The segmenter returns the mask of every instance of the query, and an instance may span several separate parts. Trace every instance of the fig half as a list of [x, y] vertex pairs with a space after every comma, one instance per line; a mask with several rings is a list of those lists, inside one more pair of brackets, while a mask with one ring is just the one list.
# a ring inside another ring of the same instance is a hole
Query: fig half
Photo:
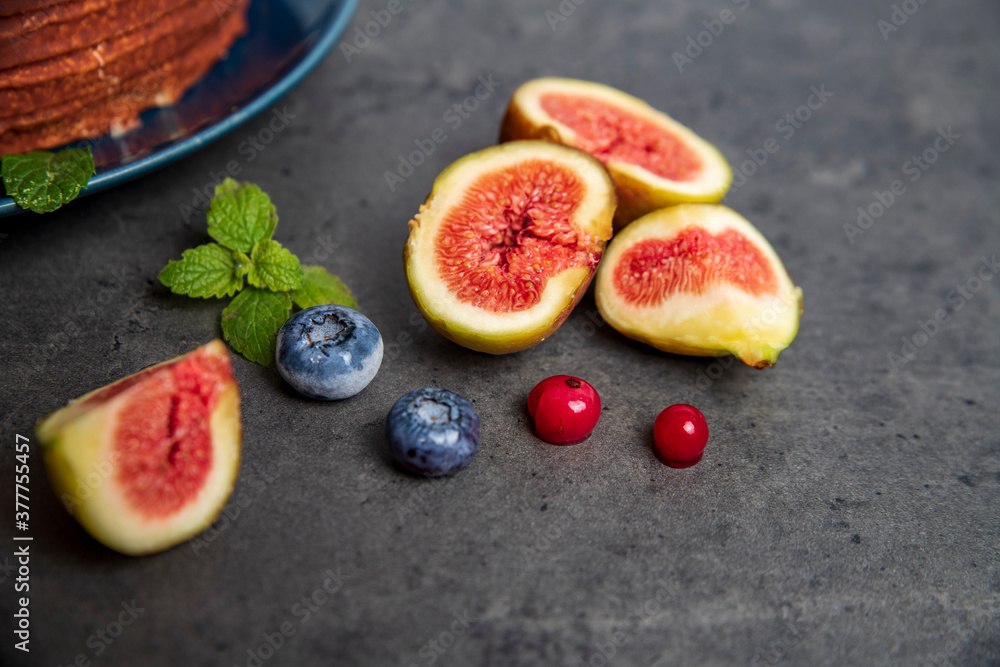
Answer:
[[91, 535], [109, 547], [129, 556], [163, 551], [206, 529], [222, 510], [236, 483], [241, 451], [240, 391], [232, 374], [229, 354], [223, 342], [217, 339], [189, 353], [144, 370], [81, 397], [39, 422], [36, 430], [50, 482], [66, 508]]
[[534, 346], [557, 330], [587, 289], [611, 234], [615, 203], [614, 185], [600, 162], [576, 149], [538, 141], [504, 143], [463, 157], [445, 169], [435, 180], [431, 193], [410, 224], [410, 234], [404, 250], [404, 260], [411, 297], [427, 321], [442, 335], [469, 349], [494, 354], [515, 352]]
[[639, 99], [606, 85], [565, 78], [540, 78], [525, 83], [514, 92], [502, 124], [500, 141], [538, 139], [572, 146], [590, 153], [606, 165], [616, 185], [619, 202], [614, 222], [616, 231], [639, 217], [659, 208], [681, 203], [720, 201], [728, 191], [732, 178], [732, 169], [718, 150], [691, 130]]
[[774, 364], [780, 351], [789, 345], [797, 333], [802, 306], [802, 292], [792, 281], [777, 254], [753, 224], [726, 206], [710, 204], [689, 204], [662, 209], [638, 219], [614, 237], [598, 270], [596, 282], [596, 303], [604, 319], [622, 334], [668, 352], [698, 356], [734, 355], [749, 365], [760, 369]]

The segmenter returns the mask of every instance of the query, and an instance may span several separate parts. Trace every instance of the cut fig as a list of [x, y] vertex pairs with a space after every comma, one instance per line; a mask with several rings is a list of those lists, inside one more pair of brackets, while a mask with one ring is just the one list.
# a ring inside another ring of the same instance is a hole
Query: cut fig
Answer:
[[760, 369], [775, 363], [779, 352], [789, 345], [797, 333], [802, 304], [802, 290], [794, 285], [778, 256], [754, 225], [726, 206], [709, 204], [689, 204], [661, 209], [635, 221], [614, 237], [599, 268], [596, 281], [596, 303], [604, 319], [622, 334], [668, 352], [699, 356], [735, 355], [749, 365]]
[[218, 339], [185, 355], [144, 370], [82, 397], [39, 422], [36, 430], [50, 482], [67, 509], [91, 535], [109, 547], [129, 556], [159, 552], [190, 538], [209, 526], [222, 510], [235, 485], [241, 453], [241, 423], [239, 389], [232, 374], [229, 354], [223, 342]]
[[659, 208], [680, 203], [719, 202], [728, 191], [732, 178], [731, 168], [719, 151], [692, 131], [638, 98], [602, 84], [563, 78], [541, 78], [524, 83], [513, 94], [502, 125], [500, 141], [538, 139], [572, 146], [590, 153], [605, 164], [615, 182], [619, 201], [614, 223], [616, 231], [639, 217]]
[[515, 352], [536, 345], [557, 330], [587, 289], [612, 231], [615, 198], [613, 182], [599, 162], [581, 151], [545, 142], [510, 142], [471, 154], [448, 166], [436, 179], [430, 194], [411, 223], [404, 259], [411, 297], [427, 321], [442, 335], [470, 349], [495, 354]]

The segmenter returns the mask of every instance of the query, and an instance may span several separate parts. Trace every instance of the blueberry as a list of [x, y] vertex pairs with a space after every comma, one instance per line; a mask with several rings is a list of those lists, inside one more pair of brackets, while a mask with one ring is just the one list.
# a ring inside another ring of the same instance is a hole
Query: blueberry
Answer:
[[480, 439], [480, 423], [475, 408], [464, 398], [447, 390], [436, 388], [423, 388], [409, 392], [397, 401], [387, 416], [386, 425], [386, 436], [392, 456], [410, 471], [430, 476], [439, 476], [454, 473], [469, 464], [478, 450]]
[[360, 313], [348, 307], [336, 305], [321, 305], [305, 309], [292, 316], [282, 327], [277, 335], [276, 362], [279, 373], [294, 388], [307, 397], [326, 400], [339, 400], [355, 395], [365, 388], [375, 376], [380, 366], [383, 354], [383, 343], [380, 333], [371, 321]]

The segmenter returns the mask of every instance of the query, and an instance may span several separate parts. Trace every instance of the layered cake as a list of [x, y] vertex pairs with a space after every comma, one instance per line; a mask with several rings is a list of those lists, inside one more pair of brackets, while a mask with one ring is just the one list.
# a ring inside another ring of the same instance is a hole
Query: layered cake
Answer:
[[246, 11], [250, 0], [1, 0], [0, 5], [0, 155], [55, 147], [72, 141], [125, 132], [139, 124], [138, 115], [150, 107], [171, 105], [206, 74], [246, 29]]

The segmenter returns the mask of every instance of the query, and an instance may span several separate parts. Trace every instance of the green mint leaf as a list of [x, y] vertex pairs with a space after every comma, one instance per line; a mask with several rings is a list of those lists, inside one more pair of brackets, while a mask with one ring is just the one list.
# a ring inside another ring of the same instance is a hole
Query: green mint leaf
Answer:
[[248, 359], [263, 366], [270, 366], [274, 359], [276, 335], [289, 316], [291, 301], [287, 293], [262, 290], [247, 286], [223, 311], [221, 321], [224, 338], [241, 354]]
[[233, 250], [250, 253], [256, 243], [270, 239], [274, 232], [278, 219], [275, 208], [267, 194], [262, 192], [259, 187], [250, 183], [240, 183], [228, 178], [222, 183], [217, 185], [207, 214], [209, 235], [220, 243]]
[[0, 170], [6, 191], [20, 207], [29, 209], [37, 213], [53, 212], [78, 196], [81, 188], [85, 188], [89, 180], [96, 172], [90, 146], [81, 148], [68, 149], [56, 153], [45, 151], [33, 151], [22, 154], [7, 154], [3, 156]]
[[331, 304], [341, 305], [357, 309], [357, 304], [349, 288], [336, 276], [328, 272], [323, 266], [302, 266], [304, 277], [301, 287], [292, 291], [291, 296], [294, 302], [303, 309], [318, 305]]
[[203, 298], [232, 296], [243, 287], [243, 276], [238, 273], [237, 259], [232, 251], [218, 244], [210, 243], [183, 251], [182, 260], [171, 260], [158, 276], [161, 283], [170, 288], [174, 293]]
[[255, 244], [252, 251], [250, 268], [247, 277], [250, 283], [256, 287], [269, 289], [273, 291], [286, 291], [299, 288], [302, 284], [303, 274], [298, 258], [288, 250], [283, 247], [277, 241], [269, 240]]
[[245, 253], [237, 251], [232, 251], [236, 261], [236, 265], [235, 272], [238, 279], [241, 279], [249, 273], [252, 267], [252, 262], [249, 256]]

